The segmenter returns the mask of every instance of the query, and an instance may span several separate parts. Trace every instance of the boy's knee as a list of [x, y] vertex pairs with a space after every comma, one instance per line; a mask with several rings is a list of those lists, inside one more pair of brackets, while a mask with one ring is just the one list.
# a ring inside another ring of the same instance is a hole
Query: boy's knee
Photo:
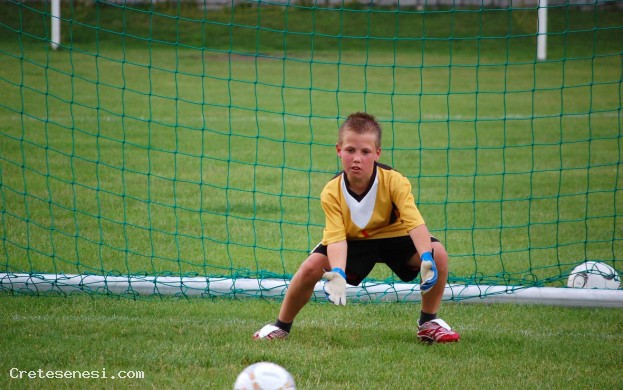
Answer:
[[437, 242], [432, 243], [432, 247], [433, 245], [435, 263], [438, 270], [443, 271], [447, 271], [448, 267], [448, 259], [449, 257], [447, 252], [442, 244]]
[[302, 263], [297, 272], [297, 277], [304, 281], [316, 283], [321, 279], [325, 271], [326, 266], [323, 260], [320, 255], [316, 256], [313, 253], [309, 258]]

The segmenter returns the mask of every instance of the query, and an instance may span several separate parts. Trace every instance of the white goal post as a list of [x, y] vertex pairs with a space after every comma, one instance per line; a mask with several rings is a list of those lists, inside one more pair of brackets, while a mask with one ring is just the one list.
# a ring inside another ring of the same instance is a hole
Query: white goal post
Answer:
[[546, 60], [547, 56], [547, 34], [548, 26], [547, 28], [548, 14], [547, 10], [548, 4], [548, 0], [539, 0], [538, 4], [537, 21], [537, 60], [542, 61]]
[[[276, 298], [283, 298], [290, 280], [284, 279], [265, 279], [155, 276], [109, 276], [70, 274], [22, 274], [0, 273], [0, 291], [6, 290], [26, 294], [55, 295], [69, 295], [85, 293], [138, 296], [148, 297], [153, 295], [194, 297], [209, 296]], [[532, 287], [447, 284], [442, 299], [467, 303], [525, 303], [562, 306], [623, 308], [623, 290], [587, 289], [578, 289], [562, 287]], [[422, 299], [418, 284], [406, 283], [392, 283], [364, 282], [360, 286], [347, 288], [347, 299], [359, 302], [418, 302]], [[319, 282], [315, 287], [313, 299], [326, 300], [323, 290], [323, 282]]]
[[60, 0], [51, 0], [51, 47], [55, 50], [59, 48], [61, 39], [61, 30], [60, 25], [61, 11]]

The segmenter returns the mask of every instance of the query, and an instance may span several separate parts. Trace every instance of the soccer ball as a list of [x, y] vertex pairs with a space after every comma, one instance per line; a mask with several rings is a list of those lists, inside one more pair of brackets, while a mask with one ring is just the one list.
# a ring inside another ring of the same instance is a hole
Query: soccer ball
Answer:
[[289, 372], [279, 365], [269, 362], [259, 362], [246, 367], [238, 376], [234, 385], [234, 390], [295, 390], [295, 383], [293, 378]]
[[619, 276], [615, 269], [608, 265], [602, 262], [589, 261], [575, 267], [571, 272], [568, 279], [567, 287], [590, 289], [596, 288], [603, 289], [618, 289], [620, 285], [621, 281]]

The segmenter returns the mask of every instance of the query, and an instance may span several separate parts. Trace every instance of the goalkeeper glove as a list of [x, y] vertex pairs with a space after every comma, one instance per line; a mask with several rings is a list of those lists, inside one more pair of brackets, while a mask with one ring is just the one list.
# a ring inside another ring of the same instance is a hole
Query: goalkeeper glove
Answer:
[[421, 285], [420, 289], [422, 296], [426, 293], [434, 286], [437, 281], [437, 270], [434, 259], [431, 252], [424, 252], [421, 256], [421, 269], [420, 267]]
[[328, 279], [325, 283], [323, 288], [328, 300], [336, 305], [346, 305], [346, 275], [344, 271], [340, 268], [335, 267], [330, 271], [324, 273], [323, 278]]

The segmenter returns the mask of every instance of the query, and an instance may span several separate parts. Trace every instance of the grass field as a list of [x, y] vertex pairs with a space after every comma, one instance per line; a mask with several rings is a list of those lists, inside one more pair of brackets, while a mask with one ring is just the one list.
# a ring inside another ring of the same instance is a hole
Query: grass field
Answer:
[[[548, 62], [534, 62], [534, 9], [401, 12], [295, 7], [237, 7], [234, 11], [168, 7], [127, 8], [99, 3], [95, 7], [63, 4], [63, 49], [52, 52], [47, 41], [48, 16], [40, 13], [38, 4], [0, 4], [0, 272], [254, 276], [292, 274], [321, 236], [323, 220], [317, 197], [323, 185], [339, 168], [334, 149], [337, 125], [351, 111], [366, 110], [378, 116], [384, 128], [382, 160], [409, 176], [428, 227], [444, 242], [451, 256], [452, 282], [562, 286], [571, 267], [584, 260], [603, 260], [622, 270], [621, 185], [621, 11], [602, 8], [583, 13], [572, 7], [551, 8]], [[288, 342], [254, 343], [251, 333], [277, 316], [278, 301], [155, 298], [134, 300], [96, 296], [46, 297], [16, 296], [4, 291], [0, 297], [0, 388], [230, 388], [238, 372], [255, 361], [270, 360], [288, 367], [301, 389], [418, 388], [621, 388], [623, 310], [445, 303], [440, 314], [464, 336], [458, 345], [423, 345], [416, 341], [414, 327], [420, 306], [412, 304], [355, 304], [340, 308], [314, 302], [303, 311]], [[14, 369], [36, 370], [143, 371], [144, 379], [13, 379]], [[386, 280], [392, 276], [380, 266], [371, 277]]]
[[[532, 389], [617, 389], [623, 385], [620, 370], [623, 360], [623, 310], [598, 310], [531, 306], [446, 304], [443, 309], [443, 317], [462, 333], [462, 341], [453, 345], [425, 345], [415, 340], [414, 325], [419, 308], [411, 304], [357, 304], [341, 308], [319, 303], [309, 304], [297, 319], [293, 333], [287, 341], [260, 343], [251, 340], [251, 334], [276, 314], [279, 305], [274, 302], [247, 300], [166, 299], [133, 301], [122, 299], [79, 297], [65, 298], [3, 297], [0, 301], [0, 323], [3, 329], [0, 347], [0, 386], [4, 389], [35, 388], [149, 388], [230, 389], [239, 371], [255, 361], [272, 361], [287, 367], [295, 378], [299, 389], [398, 389], [419, 387], [481, 389], [517, 388]], [[12, 367], [22, 370], [84, 370], [105, 372], [108, 379], [12, 379], [9, 373]], [[119, 371], [143, 371], [144, 379], [110, 379]]]

